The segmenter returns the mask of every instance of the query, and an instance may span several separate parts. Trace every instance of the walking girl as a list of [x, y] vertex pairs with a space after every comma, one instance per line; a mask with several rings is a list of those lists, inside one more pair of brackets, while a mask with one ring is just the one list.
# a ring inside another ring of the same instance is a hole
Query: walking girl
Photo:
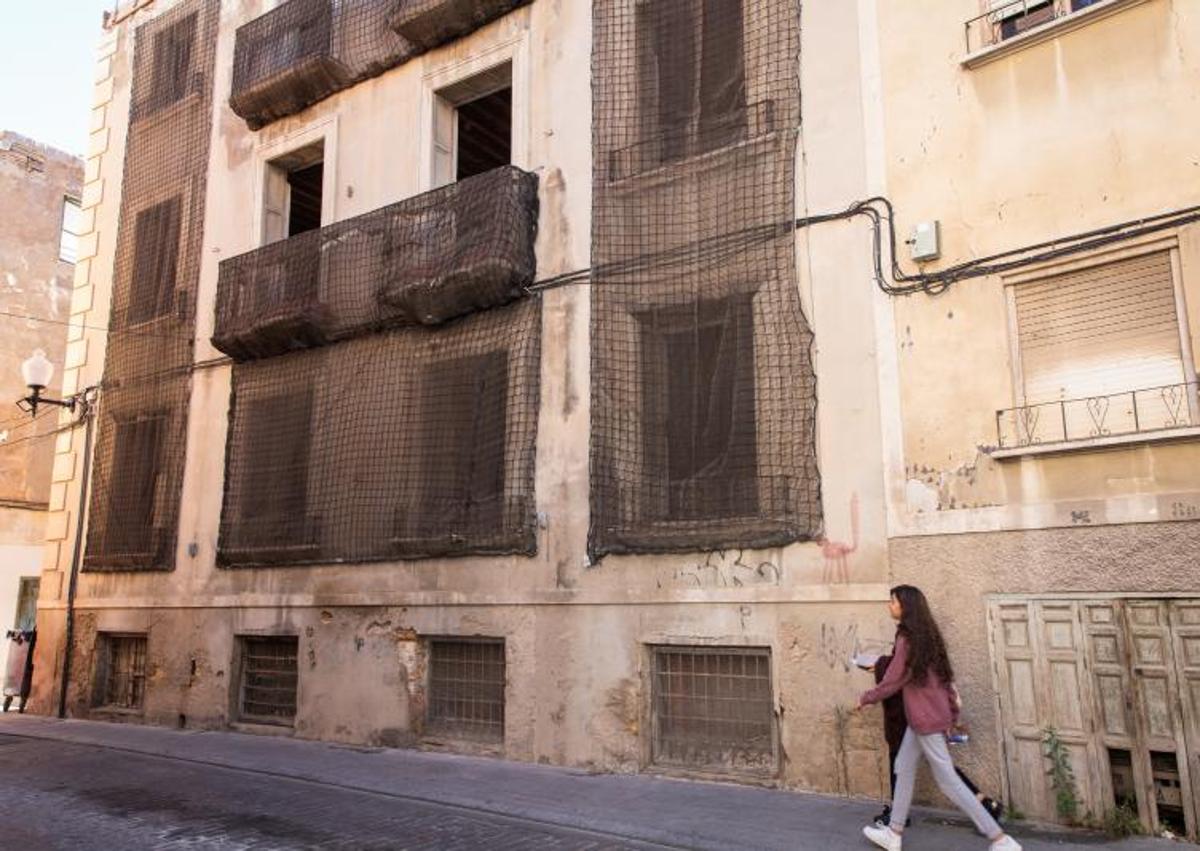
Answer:
[[1021, 846], [1004, 831], [956, 773], [947, 744], [946, 734], [957, 722], [958, 709], [953, 686], [953, 672], [942, 636], [922, 592], [914, 586], [901, 585], [892, 589], [888, 610], [898, 625], [893, 657], [881, 682], [861, 696], [857, 708], [878, 702], [901, 692], [908, 725], [895, 762], [896, 785], [889, 824], [864, 827], [864, 835], [874, 844], [889, 851], [899, 851], [913, 796], [917, 768], [922, 756], [928, 761], [937, 786], [955, 805], [971, 818], [979, 832], [990, 840], [993, 851], [1020, 851]]

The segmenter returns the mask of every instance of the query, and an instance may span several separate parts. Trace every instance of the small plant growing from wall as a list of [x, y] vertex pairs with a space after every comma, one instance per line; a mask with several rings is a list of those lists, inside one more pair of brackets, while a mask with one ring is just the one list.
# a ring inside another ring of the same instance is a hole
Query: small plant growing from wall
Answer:
[[1106, 813], [1101, 826], [1108, 837], [1116, 839], [1126, 838], [1143, 834], [1144, 830], [1136, 810], [1128, 801], [1121, 801], [1118, 805]]
[[1069, 750], [1058, 734], [1054, 727], [1047, 727], [1044, 731], [1043, 743], [1046, 755], [1050, 762], [1050, 766], [1047, 772], [1051, 780], [1051, 787], [1055, 794], [1056, 811], [1059, 817], [1070, 824], [1077, 824], [1079, 815], [1078, 789], [1070, 760]]

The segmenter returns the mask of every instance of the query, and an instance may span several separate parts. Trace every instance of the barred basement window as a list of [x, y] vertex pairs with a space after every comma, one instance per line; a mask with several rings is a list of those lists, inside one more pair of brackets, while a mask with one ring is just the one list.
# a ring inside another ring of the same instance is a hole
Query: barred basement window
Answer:
[[775, 773], [777, 767], [776, 730], [772, 694], [770, 648], [661, 646], [652, 648], [652, 763], [723, 772]]
[[97, 681], [98, 685], [95, 703], [98, 707], [129, 710], [142, 708], [144, 699], [147, 640], [144, 635], [120, 635], [111, 634], [100, 636], [99, 646], [100, 652], [97, 671]]
[[648, 115], [656, 115], [661, 147], [659, 161], [670, 162], [729, 145], [743, 136], [746, 129], [746, 89], [742, 0], [685, 0], [667, 3], [641, 0], [637, 8], [638, 39], [643, 86], [641, 95], [642, 107]]
[[141, 211], [136, 215], [134, 254], [129, 306], [126, 312], [126, 324], [130, 325], [148, 321], [170, 313], [174, 306], [181, 225], [181, 211], [180, 198], [176, 196]]
[[754, 516], [758, 510], [753, 319], [750, 296], [736, 296], [642, 313], [643, 441], [649, 491], [643, 511], [647, 520], [694, 520]]
[[427, 732], [487, 741], [502, 741], [504, 733], [506, 664], [504, 639], [470, 639], [434, 639], [429, 642], [429, 674]]
[[107, 554], [138, 557], [157, 557], [163, 543], [156, 534], [156, 504], [167, 419], [164, 413], [151, 413], [135, 418], [115, 421], [115, 438], [111, 468], [113, 477], [105, 524], [106, 536], [104, 550]]
[[289, 725], [293, 723], [296, 711], [298, 674], [297, 658], [298, 652], [298, 638], [294, 636], [253, 637], [245, 636], [241, 638], [241, 666], [239, 716], [241, 720], [268, 724]]
[[153, 57], [152, 86], [146, 108], [148, 112], [155, 112], [181, 100], [187, 95], [192, 76], [193, 47], [197, 29], [197, 13], [192, 13], [155, 34], [153, 40]]

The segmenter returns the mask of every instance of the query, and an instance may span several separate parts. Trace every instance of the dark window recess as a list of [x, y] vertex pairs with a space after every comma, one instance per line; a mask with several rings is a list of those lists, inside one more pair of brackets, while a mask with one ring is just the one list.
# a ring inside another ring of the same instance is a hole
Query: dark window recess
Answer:
[[1136, 814], [1138, 810], [1137, 788], [1133, 770], [1131, 751], [1119, 749], [1108, 749], [1111, 783], [1115, 806], [1125, 808]]
[[176, 196], [139, 212], [136, 218], [134, 255], [126, 323], [133, 324], [144, 322], [169, 314], [174, 307], [180, 239], [181, 213], [180, 199]]
[[674, 646], [652, 648], [652, 761], [658, 764], [683, 766], [719, 772], [774, 773], [777, 763], [769, 648], [686, 647]]
[[1183, 793], [1177, 755], [1172, 752], [1152, 752], [1150, 758], [1153, 787], [1160, 825], [1181, 836], [1186, 835], [1187, 831]]
[[671, 3], [647, 2], [638, 7], [641, 27], [647, 27], [651, 37], [644, 44], [651, 52], [649, 79], [656, 81], [655, 101], [661, 142], [660, 159], [667, 162], [723, 147], [743, 137], [746, 129], [746, 89], [744, 57], [742, 0], [685, 0]]
[[298, 675], [297, 659], [298, 638], [294, 636], [272, 637], [242, 637], [240, 719], [260, 723], [291, 725], [295, 718]]
[[1001, 38], [1006, 39], [1010, 38], [1055, 19], [1056, 15], [1055, 2], [1051, 1], [1039, 4], [1030, 4], [1027, 9], [1018, 14], [1005, 18], [1001, 23]]
[[1101, 2], [1101, 0], [1072, 0], [1072, 11], [1078, 11], [1094, 4]]
[[422, 384], [423, 407], [420, 423], [423, 491], [418, 505], [402, 517], [402, 538], [460, 538], [465, 541], [476, 540], [503, 529], [505, 485], [505, 450], [507, 429], [508, 355], [503, 349], [482, 355], [452, 359], [431, 364]]
[[512, 109], [512, 88], [506, 88], [458, 106], [457, 167], [456, 179], [461, 180], [511, 163]]
[[644, 453], [650, 491], [647, 507], [648, 519], [691, 520], [753, 516], [758, 512], [757, 475], [757, 438], [755, 422], [755, 380], [752, 307], [748, 296], [697, 302], [690, 307], [655, 310], [643, 316], [642, 346]]
[[307, 499], [312, 422], [313, 394], [311, 387], [291, 391], [249, 401], [240, 444], [236, 450], [240, 459], [237, 508], [230, 543], [235, 549], [286, 549], [315, 544], [315, 528], [307, 514]]
[[436, 639], [429, 642], [429, 683], [427, 731], [431, 733], [489, 741], [502, 741], [504, 732], [505, 702], [505, 648], [503, 640], [489, 639]]
[[148, 104], [150, 112], [161, 109], [181, 100], [186, 96], [192, 75], [193, 50], [197, 31], [197, 13], [191, 13], [153, 36], [153, 55], [152, 86]]
[[322, 190], [323, 182], [323, 162], [318, 162], [312, 165], [289, 172], [286, 178], [290, 188], [290, 196], [288, 220], [288, 237], [294, 236], [307, 231], [318, 229], [321, 225]]
[[125, 709], [140, 709], [143, 705], [145, 688], [147, 640], [145, 636], [128, 636], [108, 635], [102, 637], [100, 644], [101, 658], [98, 678], [100, 685], [97, 694], [97, 705], [108, 708]]
[[117, 420], [111, 469], [111, 484], [105, 522], [105, 553], [110, 555], [157, 556], [159, 547], [163, 542], [157, 539], [155, 524], [155, 505], [162, 462], [166, 423], [166, 415], [158, 414], [127, 420]]

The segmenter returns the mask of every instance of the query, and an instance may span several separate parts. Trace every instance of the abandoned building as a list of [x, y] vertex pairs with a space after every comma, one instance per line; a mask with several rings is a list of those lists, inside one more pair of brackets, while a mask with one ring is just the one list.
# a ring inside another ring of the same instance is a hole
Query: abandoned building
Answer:
[[[28, 394], [21, 380], [21, 364], [39, 349], [61, 367], [67, 342], [66, 320], [70, 312], [83, 165], [79, 158], [12, 131], [0, 131], [0, 195], [4, 200], [4, 215], [0, 217], [0, 390], [8, 404]], [[10, 404], [0, 415], [0, 671], [5, 670], [11, 643], [4, 636], [10, 630], [30, 631], [34, 628], [44, 545], [54, 449], [52, 435], [58, 421], [51, 415], [34, 419]], [[58, 393], [61, 371], [47, 389], [52, 395]]]
[[869, 680], [851, 657], [891, 645], [888, 587], [904, 580], [926, 588], [948, 635], [973, 736], [961, 759], [978, 779], [1035, 818], [1060, 818], [1043, 778], [1043, 736], [1055, 728], [1072, 758], [1082, 810], [1130, 807], [1147, 824], [1196, 834], [1200, 784], [1200, 420], [1195, 374], [1200, 291], [1194, 80], [1200, 56], [1200, 9], [1182, 0], [910, 0], [904, 4], [831, 0], [135, 0], [108, 16], [100, 44], [73, 313], [87, 325], [67, 349], [63, 390], [95, 400], [57, 440], [41, 598], [36, 710], [190, 728], [229, 728], [373, 745], [439, 748], [613, 771], [661, 770], [882, 798], [888, 765], [876, 714], [847, 712]]

